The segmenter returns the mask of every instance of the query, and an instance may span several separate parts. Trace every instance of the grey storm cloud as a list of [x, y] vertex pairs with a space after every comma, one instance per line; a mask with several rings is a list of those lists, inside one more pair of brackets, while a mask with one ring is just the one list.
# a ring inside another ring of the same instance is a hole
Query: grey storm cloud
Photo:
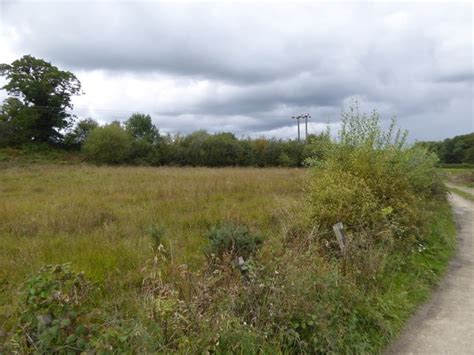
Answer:
[[[402, 126], [409, 129], [416, 139], [436, 139], [473, 130], [472, 105], [473, 83], [472, 13], [470, 4], [420, 4], [328, 3], [310, 4], [252, 3], [230, 4], [215, 3], [125, 2], [98, 1], [68, 2], [6, 1], [0, 9], [2, 32], [0, 41], [18, 56], [28, 53], [88, 77], [99, 71], [112, 82], [126, 78], [150, 81], [169, 80], [184, 87], [167, 89], [146, 100], [129, 93], [140, 110], [151, 113], [160, 126], [169, 131], [186, 130], [201, 128], [212, 130], [228, 129], [243, 134], [283, 130], [293, 123], [288, 119], [295, 114], [310, 112], [316, 121], [336, 120], [343, 105], [352, 97], [357, 97], [363, 108], [379, 110], [386, 119], [396, 115]], [[110, 110], [124, 110], [124, 97], [92, 100], [88, 107], [105, 120], [112, 120], [114, 115], [94, 108], [97, 102], [107, 102]], [[184, 90], [185, 85], [201, 88], [196, 91]], [[87, 84], [94, 89], [103, 82], [91, 82]], [[100, 97], [101, 90], [90, 90]]]
[[[39, 54], [53, 58], [74, 68], [137, 71], [161, 71], [181, 75], [187, 75], [241, 82], [256, 82], [272, 80], [310, 69], [314, 66], [313, 58], [302, 54], [308, 49], [299, 41], [294, 41], [291, 33], [280, 30], [271, 35], [271, 28], [265, 26], [255, 14], [252, 8], [242, 8], [236, 9], [232, 6], [221, 6], [209, 4], [180, 4], [139, 2], [99, 3], [90, 2], [78, 3], [47, 2], [33, 5], [30, 1], [7, 7], [4, 21], [11, 22], [21, 33], [20, 48], [28, 48]], [[271, 21], [271, 9], [265, 17]]]
[[258, 113], [260, 114], [266, 112], [271, 111], [282, 105], [293, 107], [306, 107], [315, 105], [326, 106], [334, 106], [339, 104], [344, 98], [353, 94], [357, 88], [361, 88], [363, 84], [352, 82], [346, 80], [337, 82], [322, 80], [316, 76], [310, 75], [299, 75], [294, 78], [241, 88], [227, 95], [217, 95], [199, 104], [195, 109], [197, 113], [203, 113], [211, 111], [221, 115], [226, 114], [232, 115]]
[[474, 72], [472, 71], [460, 71], [458, 72], [454, 71], [449, 74], [438, 76], [436, 79], [437, 82], [444, 83], [472, 83], [474, 80]]

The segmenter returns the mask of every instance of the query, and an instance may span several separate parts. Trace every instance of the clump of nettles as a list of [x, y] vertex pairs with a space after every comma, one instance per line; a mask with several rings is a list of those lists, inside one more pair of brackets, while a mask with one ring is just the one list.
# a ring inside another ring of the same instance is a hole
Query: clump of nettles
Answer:
[[39, 272], [27, 281], [22, 292], [18, 329], [12, 342], [23, 351], [43, 353], [72, 352], [81, 352], [87, 350], [90, 338], [89, 329], [80, 321], [83, 314], [83, 305], [91, 290], [92, 285], [84, 278], [84, 274], [73, 272], [69, 263], [61, 265], [50, 265], [42, 267]]
[[263, 241], [260, 236], [251, 232], [246, 226], [229, 223], [211, 229], [208, 233], [209, 244], [206, 250], [207, 256], [214, 255], [221, 258], [225, 255], [228, 255], [232, 257], [243, 257], [245, 260], [255, 253]]

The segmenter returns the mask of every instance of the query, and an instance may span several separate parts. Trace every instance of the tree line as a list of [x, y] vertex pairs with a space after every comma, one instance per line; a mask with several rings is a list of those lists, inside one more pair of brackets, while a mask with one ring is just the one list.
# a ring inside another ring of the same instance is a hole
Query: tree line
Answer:
[[[78, 120], [69, 112], [73, 109], [72, 96], [82, 94], [81, 83], [73, 73], [61, 70], [47, 61], [26, 55], [12, 63], [0, 65], [0, 76], [5, 77], [7, 82], [2, 88], [7, 91], [9, 96], [0, 107], [0, 147], [46, 146], [50, 148], [81, 151], [88, 160], [103, 164], [135, 164], [158, 165], [202, 166], [301, 166], [310, 153], [309, 145], [295, 140], [284, 140], [260, 138], [255, 139], [245, 138], [238, 139], [234, 134], [227, 132], [213, 134], [200, 130], [187, 135], [162, 135], [147, 114], [135, 113], [123, 123], [117, 121], [101, 126], [92, 118]], [[319, 137], [313, 136], [307, 140], [326, 139], [323, 135]]]
[[[65, 136], [64, 142], [68, 149], [77, 149], [82, 151], [87, 159], [100, 164], [120, 164], [124, 163], [146, 165], [208, 166], [212, 167], [227, 166], [278, 166], [293, 167], [302, 166], [306, 158], [312, 154], [310, 145], [294, 140], [287, 140], [259, 138], [255, 139], [247, 138], [238, 139], [234, 134], [227, 132], [211, 134], [203, 130], [199, 130], [187, 135], [162, 135], [153, 123], [149, 115], [141, 113], [134, 113], [123, 124], [117, 121], [101, 126], [96, 121], [89, 119], [79, 121], [73, 130]], [[324, 136], [311, 136], [310, 140], [325, 139]]]
[[[61, 70], [47, 61], [26, 55], [10, 64], [0, 64], [0, 76], [5, 76], [7, 83], [1, 88], [7, 91], [9, 96], [0, 107], [0, 147], [46, 146], [55, 148], [82, 151], [88, 160], [106, 164], [130, 164], [200, 166], [301, 166], [307, 157], [312, 155], [310, 146], [316, 146], [293, 140], [286, 141], [282, 140], [259, 138], [255, 139], [245, 138], [239, 139], [229, 132], [213, 134], [200, 130], [187, 135], [161, 135], [148, 114], [135, 113], [122, 124], [118, 121], [102, 126], [90, 118], [77, 121], [75, 116], [70, 113], [73, 107], [72, 96], [82, 94], [81, 83], [73, 73]], [[441, 162], [447, 164], [474, 164], [474, 133], [447, 139], [441, 142], [417, 142], [437, 154]], [[320, 136], [311, 136], [307, 141], [326, 140], [328, 136], [324, 134]]]
[[438, 155], [441, 163], [446, 164], [474, 164], [474, 133], [464, 135], [460, 135], [440, 141], [431, 141], [417, 142], [416, 144], [424, 147]]

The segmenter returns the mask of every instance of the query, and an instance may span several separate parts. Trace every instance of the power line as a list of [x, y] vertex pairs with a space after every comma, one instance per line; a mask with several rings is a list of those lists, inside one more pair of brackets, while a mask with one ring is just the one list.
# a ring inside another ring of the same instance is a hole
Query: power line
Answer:
[[[93, 108], [80, 107], [66, 108], [61, 108], [50, 106], [46, 106], [37, 105], [33, 106], [26, 106], [29, 108], [43, 110], [57, 111], [62, 110], [73, 112], [78, 111], [87, 111], [100, 112], [121, 113], [128, 113], [126, 114], [139, 112], [142, 110], [125, 110], [117, 109]], [[1, 108], [5, 107], [5, 105], [0, 105], [0, 109]]]

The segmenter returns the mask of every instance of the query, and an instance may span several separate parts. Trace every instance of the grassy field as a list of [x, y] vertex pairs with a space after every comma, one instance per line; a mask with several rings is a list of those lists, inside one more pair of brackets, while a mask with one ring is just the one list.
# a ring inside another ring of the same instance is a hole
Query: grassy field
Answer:
[[3, 169], [0, 173], [0, 321], [8, 322], [18, 284], [44, 264], [71, 262], [79, 270], [84, 270], [88, 276], [114, 290], [121, 288], [124, 292], [114, 292], [113, 296], [129, 297], [128, 290], [141, 281], [138, 271], [153, 255], [151, 233], [158, 229], [162, 229], [170, 253], [176, 265], [186, 264], [192, 269], [198, 268], [204, 260], [203, 248], [206, 234], [210, 227], [225, 222], [244, 223], [262, 234], [264, 238], [278, 233], [278, 209], [301, 198], [304, 171], [295, 169], [267, 169], [145, 168], [37, 165], [32, 167]]
[[[323, 352], [380, 352], [397, 333], [418, 304], [428, 297], [432, 286], [442, 274], [454, 250], [454, 228], [449, 207], [441, 200], [426, 205], [425, 217], [433, 222], [412, 251], [393, 249], [388, 259], [385, 245], [354, 245], [353, 254], [346, 265], [326, 246], [335, 240], [333, 235], [320, 235], [308, 229], [304, 190], [308, 173], [303, 169], [98, 167], [78, 164], [69, 166], [36, 164], [27, 166], [10, 166], [0, 170], [0, 353], [3, 340], [9, 339], [23, 313], [19, 296], [27, 279], [45, 265], [71, 262], [74, 271], [83, 271], [96, 287], [83, 307], [85, 314], [80, 320], [98, 337], [89, 339], [93, 347], [106, 351], [131, 352], [168, 352], [199, 353], [207, 351], [221, 353], [289, 352], [296, 353], [319, 349]], [[246, 267], [245, 276], [230, 263], [214, 263], [204, 252], [209, 241], [206, 236], [211, 228], [229, 222], [248, 226], [251, 232], [260, 235], [264, 242], [257, 255]], [[159, 234], [166, 251], [162, 253], [152, 241]]]

